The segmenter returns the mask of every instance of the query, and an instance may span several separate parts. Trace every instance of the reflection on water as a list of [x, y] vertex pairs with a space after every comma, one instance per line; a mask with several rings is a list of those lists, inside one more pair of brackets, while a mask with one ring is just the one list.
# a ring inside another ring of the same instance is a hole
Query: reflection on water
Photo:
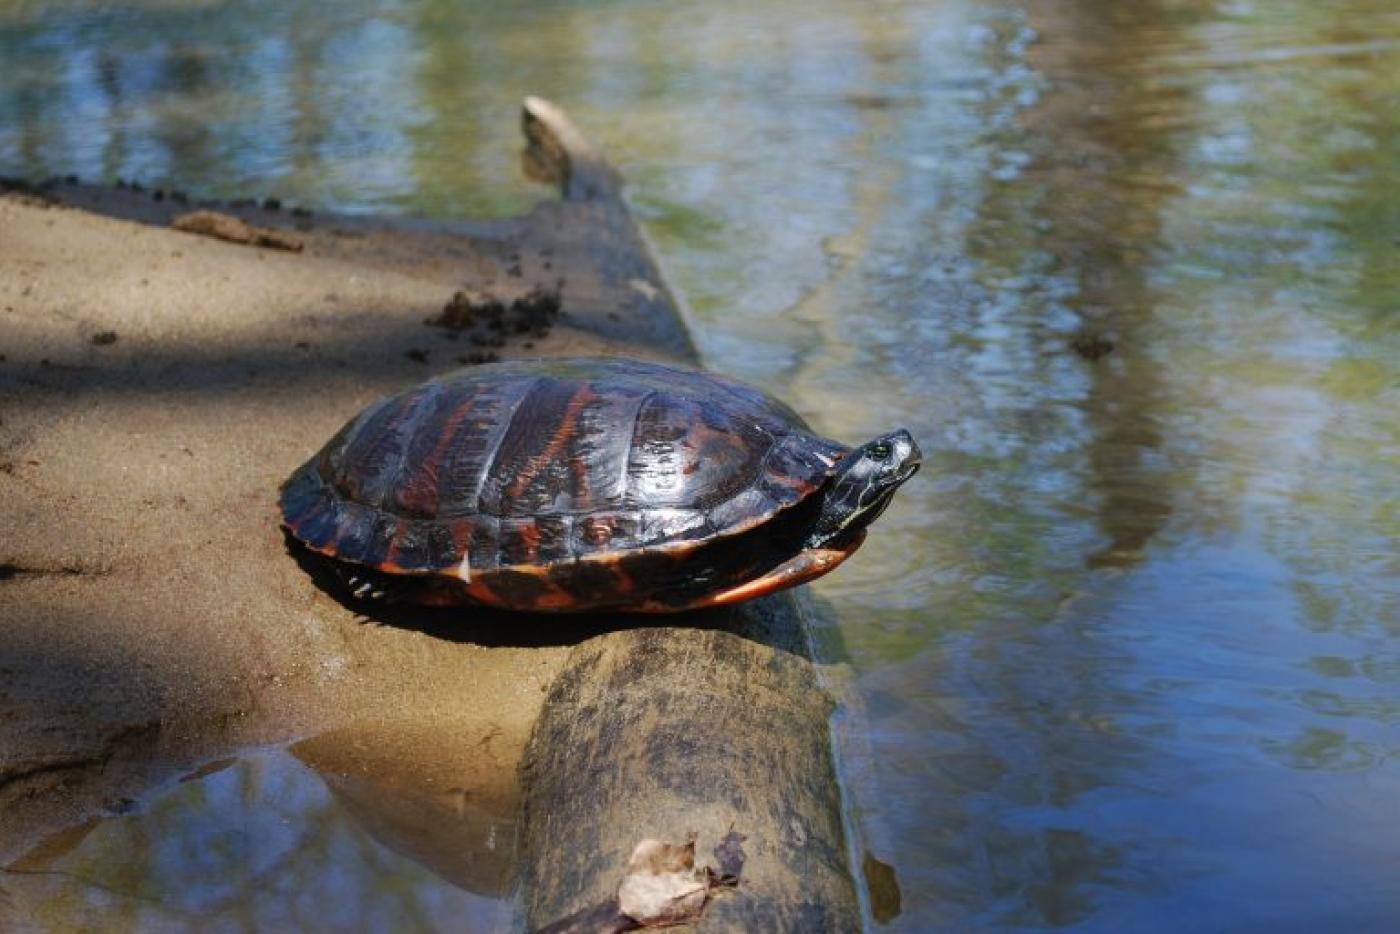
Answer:
[[516, 878], [516, 830], [519, 796], [514, 770], [502, 766], [490, 752], [490, 733], [481, 742], [450, 729], [413, 729], [397, 723], [391, 727], [345, 729], [296, 743], [290, 752], [318, 773], [342, 809], [378, 842], [428, 868], [442, 878], [470, 892], [502, 899], [510, 897]]
[[212, 195], [270, 194], [351, 209], [451, 213], [513, 210], [528, 202], [503, 133], [526, 90], [565, 101], [624, 166], [636, 204], [701, 318], [708, 362], [776, 390], [825, 431], [855, 442], [902, 423], [919, 437], [928, 462], [856, 559], [815, 589], [833, 611], [818, 640], [850, 685], [842, 753], [859, 853], [893, 867], [901, 902], [892, 928], [1161, 928], [1385, 929], [1400, 924], [1400, 762], [1400, 498], [1394, 485], [1400, 463], [1400, 12], [1387, 0], [1205, 0], [837, 3], [770, 0], [667, 6], [638, 3], [357, 3], [81, 5], [0, 15], [0, 172], [137, 178]]
[[[22, 921], [43, 930], [358, 931], [499, 931], [510, 927], [513, 912], [490, 869], [484, 892], [478, 878], [436, 877], [441, 866], [396, 855], [393, 836], [382, 833], [380, 824], [393, 825], [404, 807], [394, 796], [345, 804], [335, 781], [355, 783], [359, 776], [331, 772], [319, 778], [282, 751], [271, 751], [220, 764], [182, 782], [136, 813], [73, 829], [21, 859], [0, 880], [0, 920]], [[453, 865], [465, 865], [472, 855], [467, 834]], [[444, 834], [458, 824], [448, 817], [440, 825]]]

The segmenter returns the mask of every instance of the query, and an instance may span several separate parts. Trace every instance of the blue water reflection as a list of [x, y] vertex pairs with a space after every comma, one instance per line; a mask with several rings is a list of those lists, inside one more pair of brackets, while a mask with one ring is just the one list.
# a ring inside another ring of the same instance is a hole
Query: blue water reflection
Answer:
[[330, 791], [321, 778], [283, 751], [268, 750], [216, 765], [160, 794], [131, 813], [72, 830], [22, 862], [23, 869], [4, 878], [5, 916], [46, 930], [355, 931], [500, 931], [512, 925], [512, 907], [499, 890], [479, 894], [451, 883], [371, 837], [359, 813]]

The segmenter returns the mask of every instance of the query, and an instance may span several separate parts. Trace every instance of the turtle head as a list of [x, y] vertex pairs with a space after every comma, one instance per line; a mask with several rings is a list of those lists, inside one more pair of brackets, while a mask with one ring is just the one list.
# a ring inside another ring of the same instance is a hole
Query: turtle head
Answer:
[[879, 437], [854, 450], [842, 460], [827, 487], [821, 514], [807, 540], [807, 547], [822, 547], [861, 530], [884, 511], [898, 487], [918, 471], [921, 461], [921, 452], [908, 430], [900, 429]]

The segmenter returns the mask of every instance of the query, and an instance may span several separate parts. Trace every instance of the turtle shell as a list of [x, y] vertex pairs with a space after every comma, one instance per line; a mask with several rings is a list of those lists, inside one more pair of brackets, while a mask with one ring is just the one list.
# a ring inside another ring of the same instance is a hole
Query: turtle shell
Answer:
[[533, 610], [583, 610], [601, 607], [672, 608], [701, 605], [707, 595], [758, 577], [801, 550], [802, 536], [821, 507], [819, 491], [849, 448], [814, 435], [793, 410], [753, 388], [723, 377], [637, 361], [601, 358], [512, 362], [461, 369], [371, 404], [283, 484], [281, 502], [284, 523], [294, 537], [316, 552], [384, 574], [412, 577], [419, 603], [474, 603]]

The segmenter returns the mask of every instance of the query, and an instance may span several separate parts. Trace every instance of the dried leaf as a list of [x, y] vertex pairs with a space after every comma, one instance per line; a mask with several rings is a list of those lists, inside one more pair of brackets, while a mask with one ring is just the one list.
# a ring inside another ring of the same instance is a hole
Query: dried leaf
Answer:
[[207, 210], [200, 210], [178, 216], [171, 221], [171, 227], [181, 231], [213, 237], [231, 242], [291, 251], [296, 252], [302, 250], [303, 244], [300, 238], [295, 235], [271, 228], [255, 227], [234, 216]]
[[862, 870], [870, 900], [872, 915], [878, 924], [887, 924], [901, 913], [901, 894], [894, 867], [874, 857], [870, 852], [865, 851], [862, 863]]
[[532, 934], [616, 934], [637, 929], [638, 925], [634, 920], [624, 915], [620, 910], [616, 899], [611, 899], [606, 902], [588, 907], [557, 921], [535, 930]]
[[619, 905], [623, 913], [643, 926], [664, 926], [682, 923], [698, 917], [707, 897], [708, 885], [704, 874], [696, 872], [694, 866], [694, 841], [678, 846], [651, 839], [644, 839], [637, 845], [629, 859], [626, 874], [618, 890]]

